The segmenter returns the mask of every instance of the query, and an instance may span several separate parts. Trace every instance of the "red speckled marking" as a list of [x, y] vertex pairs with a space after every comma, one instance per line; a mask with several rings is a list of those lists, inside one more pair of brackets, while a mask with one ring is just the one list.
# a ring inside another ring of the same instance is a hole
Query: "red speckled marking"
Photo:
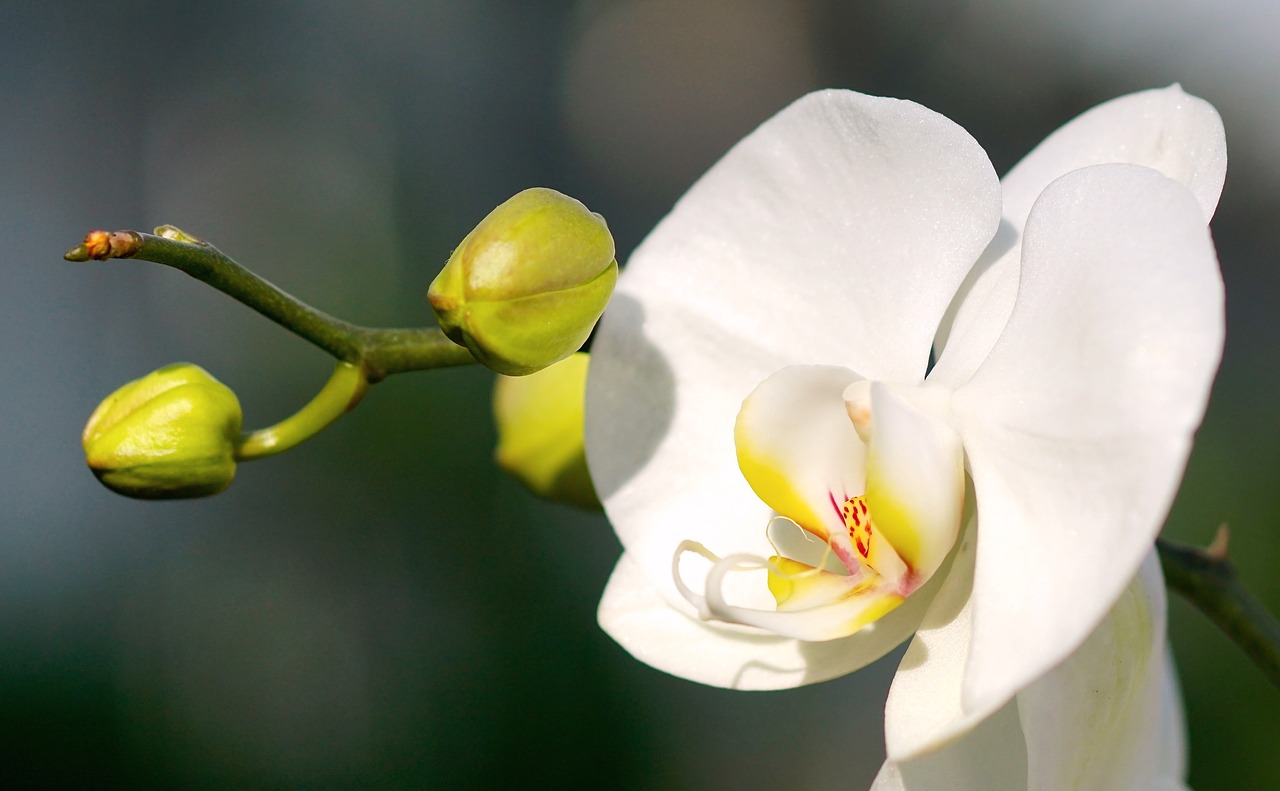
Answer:
[[841, 512], [845, 525], [858, 553], [864, 560], [868, 558], [872, 532], [872, 524], [864, 496], [858, 496], [847, 499], [841, 508]]

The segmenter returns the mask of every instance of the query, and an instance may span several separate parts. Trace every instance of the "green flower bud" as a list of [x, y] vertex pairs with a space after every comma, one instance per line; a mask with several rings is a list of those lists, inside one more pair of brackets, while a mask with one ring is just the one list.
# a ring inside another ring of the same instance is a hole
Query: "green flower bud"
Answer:
[[566, 358], [582, 346], [607, 304], [618, 276], [613, 241], [604, 220], [576, 200], [544, 187], [522, 191], [496, 208], [464, 239], [430, 287], [428, 297], [443, 331], [455, 342], [468, 348], [480, 362], [501, 374], [526, 375]]
[[201, 368], [190, 363], [176, 363], [120, 387], [97, 407], [83, 431], [83, 444], [88, 465], [102, 483], [119, 494], [144, 499], [190, 498], [214, 494], [229, 486], [235, 474], [234, 448], [242, 426], [242, 410], [234, 393]]
[[598, 511], [601, 507], [587, 470], [584, 448], [584, 404], [589, 355], [578, 353], [537, 373], [520, 377], [499, 377], [494, 394], [495, 421], [498, 429], [497, 464], [520, 481], [535, 494], [544, 498]]

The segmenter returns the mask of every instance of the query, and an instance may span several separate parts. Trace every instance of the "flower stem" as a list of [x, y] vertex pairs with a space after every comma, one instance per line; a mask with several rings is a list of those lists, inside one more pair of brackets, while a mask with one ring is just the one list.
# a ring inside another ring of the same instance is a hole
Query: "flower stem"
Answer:
[[92, 231], [82, 244], [64, 254], [66, 260], [77, 261], [135, 258], [174, 267], [234, 298], [344, 362], [360, 367], [369, 383], [376, 382], [393, 373], [460, 365], [476, 362], [468, 350], [451, 342], [438, 328], [370, 328], [353, 325], [310, 307], [242, 266], [211, 245], [170, 226], [160, 226], [153, 235], [134, 231]]
[[1227, 557], [1227, 527], [1223, 525], [1210, 548], [1204, 549], [1182, 545], [1158, 538], [1156, 544], [1167, 585], [1182, 595], [1203, 613], [1231, 639], [1235, 642], [1273, 684], [1280, 687], [1280, 625], [1267, 609], [1250, 594], [1238, 580], [1234, 566]]
[[322, 389], [306, 406], [290, 417], [274, 425], [245, 435], [236, 446], [234, 455], [238, 462], [268, 457], [288, 450], [315, 435], [355, 406], [367, 391], [368, 383], [359, 366], [339, 361], [331, 377]]

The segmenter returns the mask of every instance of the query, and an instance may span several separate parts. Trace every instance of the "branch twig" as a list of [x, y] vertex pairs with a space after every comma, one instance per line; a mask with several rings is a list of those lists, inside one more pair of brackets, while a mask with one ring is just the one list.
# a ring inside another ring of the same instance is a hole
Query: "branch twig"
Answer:
[[395, 373], [475, 363], [469, 351], [449, 340], [438, 328], [370, 328], [353, 325], [310, 307], [234, 261], [212, 245], [169, 226], [161, 226], [155, 235], [133, 231], [92, 231], [81, 244], [63, 255], [69, 261], [106, 260], [116, 258], [135, 258], [174, 267], [228, 295], [341, 360], [361, 367], [370, 383]]
[[1234, 566], [1227, 557], [1228, 529], [1223, 524], [1211, 545], [1204, 549], [1182, 545], [1158, 538], [1156, 544], [1167, 585], [1179, 593], [1210, 619], [1230, 639], [1235, 642], [1273, 684], [1280, 687], [1280, 625], [1268, 610], [1239, 583]]

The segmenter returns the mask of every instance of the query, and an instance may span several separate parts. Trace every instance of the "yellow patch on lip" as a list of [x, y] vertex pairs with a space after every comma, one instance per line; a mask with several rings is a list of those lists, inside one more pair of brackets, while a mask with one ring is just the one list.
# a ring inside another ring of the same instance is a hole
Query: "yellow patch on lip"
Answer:
[[746, 431], [739, 429], [735, 434], [739, 466], [744, 477], [758, 497], [778, 514], [788, 517], [806, 530], [824, 541], [828, 541], [828, 533], [820, 516], [814, 513], [780, 469], [778, 463], [755, 450]]
[[789, 611], [809, 608], [867, 594], [882, 586], [884, 581], [870, 569], [856, 576], [815, 568], [803, 562], [782, 556], [769, 557], [767, 565], [769, 590], [774, 597], [779, 611]]
[[870, 499], [875, 503], [876, 527], [880, 535], [892, 544], [896, 552], [910, 567], [919, 566], [922, 551], [920, 534], [912, 526], [912, 514], [895, 498], [890, 496], [880, 487], [872, 488], [870, 480], [868, 494], [862, 499]]
[[788, 600], [792, 599], [796, 591], [796, 577], [811, 568], [807, 565], [791, 559], [779, 556], [769, 558], [767, 585], [777, 604], [778, 608], [782, 609]]
[[883, 593], [878, 596], [863, 610], [844, 627], [847, 633], [851, 634], [859, 630], [863, 627], [878, 620], [886, 614], [897, 608], [906, 599], [902, 595]]
[[839, 636], [848, 635], [877, 620], [904, 602], [905, 596], [887, 589], [886, 580], [871, 571], [856, 578], [817, 569], [789, 558], [774, 556], [768, 560], [768, 586], [776, 601], [778, 613], [797, 613], [824, 609], [829, 610], [835, 605], [855, 599], [861, 603], [846, 620], [835, 625], [832, 634]]
[[[868, 563], [884, 576], [905, 582], [905, 590], [912, 590], [933, 575], [954, 544], [960, 528], [964, 502], [964, 452], [957, 432], [941, 415], [947, 415], [948, 404], [936, 390], [920, 389], [898, 392], [887, 385], [876, 383], [870, 388], [875, 408], [875, 431], [867, 448], [865, 488], [862, 494], [873, 521]], [[898, 576], [878, 561], [877, 552], [889, 548], [904, 571]]]

